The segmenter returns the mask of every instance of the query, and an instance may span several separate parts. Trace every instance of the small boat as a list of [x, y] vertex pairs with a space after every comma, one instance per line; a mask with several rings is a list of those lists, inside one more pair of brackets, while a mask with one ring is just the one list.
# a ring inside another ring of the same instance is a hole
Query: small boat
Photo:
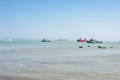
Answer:
[[1, 41], [12, 42], [14, 40], [11, 38], [3, 37], [5, 38], [0, 39]]
[[49, 40], [44, 39], [42, 40], [40, 41], [42, 42], [52, 42]]
[[106, 49], [106, 47], [97, 46], [99, 47], [97, 48]]
[[80, 38], [81, 39], [77, 39], [77, 42], [86, 42], [88, 40], [84, 39]]
[[58, 39], [58, 41], [67, 41], [67, 39]]
[[113, 46], [110, 46], [110, 48], [113, 48]]
[[10, 42], [14, 41], [10, 38], [7, 40]]
[[79, 46], [79, 48], [83, 48], [83, 46]]
[[98, 41], [92, 38], [92, 39], [85, 41], [88, 43], [102, 43], [102, 41]]
[[91, 47], [89, 44], [88, 47]]

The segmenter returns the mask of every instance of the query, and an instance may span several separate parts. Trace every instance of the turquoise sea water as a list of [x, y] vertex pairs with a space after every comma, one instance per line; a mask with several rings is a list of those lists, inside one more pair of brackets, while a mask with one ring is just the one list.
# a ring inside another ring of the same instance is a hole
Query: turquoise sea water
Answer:
[[[33, 78], [40, 80], [82, 80], [80, 79], [89, 80], [102, 80], [100, 79], [108, 80], [106, 79], [113, 80], [119, 80], [120, 78], [120, 53], [120, 42], [103, 42], [103, 44], [93, 44], [81, 43], [74, 41], [60, 41], [44, 42], [40, 42], [40, 40], [13, 40], [12, 42], [0, 41], [0, 75], [21, 76]], [[98, 45], [108, 47], [105, 49], [100, 49], [97, 47]], [[79, 46], [83, 46], [83, 48], [79, 48]], [[114, 48], [109, 48], [112, 46]]]

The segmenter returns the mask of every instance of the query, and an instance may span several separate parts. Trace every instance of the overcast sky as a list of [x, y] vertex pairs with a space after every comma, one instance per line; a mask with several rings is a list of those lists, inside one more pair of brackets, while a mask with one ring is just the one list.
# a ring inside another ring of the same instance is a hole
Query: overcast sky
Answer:
[[0, 0], [0, 37], [7, 37], [23, 39], [40, 39], [44, 38], [51, 39], [59, 39], [63, 38], [70, 39], [76, 39], [80, 37], [84, 37], [88, 39], [92, 37], [92, 36], [97, 39], [100, 40], [120, 40], [120, 0]]

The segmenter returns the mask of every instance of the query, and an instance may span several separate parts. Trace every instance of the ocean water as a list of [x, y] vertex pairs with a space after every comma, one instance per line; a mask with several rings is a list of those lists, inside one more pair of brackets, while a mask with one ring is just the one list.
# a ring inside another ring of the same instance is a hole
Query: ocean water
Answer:
[[[12, 42], [2, 41], [0, 41], [0, 80], [23, 80], [25, 79], [19, 79], [16, 77], [20, 77], [31, 78], [28, 80], [120, 80], [120, 42], [104, 42], [101, 44], [95, 44], [81, 43], [74, 41], [60, 41], [44, 42], [40, 42], [40, 40], [13, 40]], [[108, 47], [105, 49], [100, 49], [97, 47], [98, 45]], [[79, 48], [79, 46], [83, 46], [83, 48]], [[4, 79], [3, 77], [4, 75]]]

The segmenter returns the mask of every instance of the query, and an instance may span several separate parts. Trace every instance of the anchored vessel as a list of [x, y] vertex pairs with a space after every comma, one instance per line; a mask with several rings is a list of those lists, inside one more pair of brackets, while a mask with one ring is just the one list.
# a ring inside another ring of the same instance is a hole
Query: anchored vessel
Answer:
[[87, 40], [87, 43], [102, 43], [102, 41], [98, 41], [92, 38], [93, 39]]
[[49, 40], [44, 39], [42, 40], [40, 41], [42, 42], [52, 42]]
[[88, 40], [84, 39], [80, 38], [81, 39], [77, 39], [77, 42], [86, 42]]

